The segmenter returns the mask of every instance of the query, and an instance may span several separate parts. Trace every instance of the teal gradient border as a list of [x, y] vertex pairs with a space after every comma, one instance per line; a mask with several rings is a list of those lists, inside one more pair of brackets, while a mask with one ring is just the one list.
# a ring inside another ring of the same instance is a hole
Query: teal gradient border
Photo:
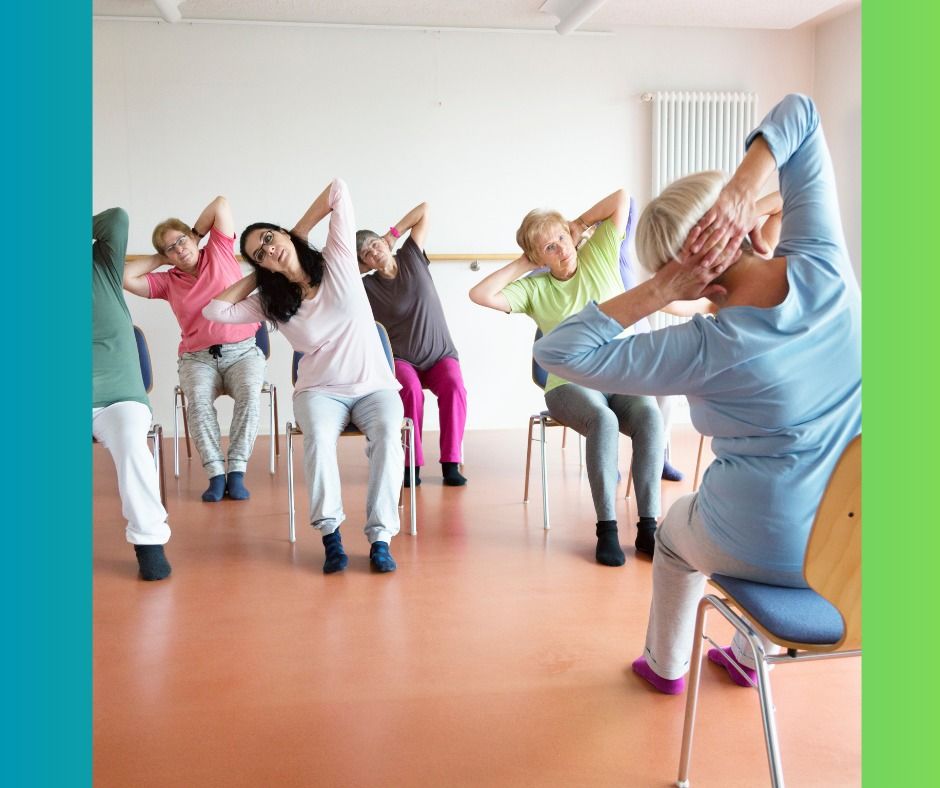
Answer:
[[938, 321], [937, 296], [940, 279], [940, 252], [937, 248], [939, 164], [937, 135], [940, 11], [934, 3], [871, 0], [863, 3], [863, 243], [864, 251], [863, 416], [864, 448], [863, 473], [864, 538], [863, 772], [866, 786], [932, 785], [937, 778], [938, 645], [937, 602], [940, 598], [940, 521], [926, 494], [940, 482], [938, 471]]
[[8, 331], [4, 344], [6, 375], [0, 392], [7, 433], [2, 457], [5, 510], [3, 516], [5, 556], [0, 595], [7, 625], [1, 655], [6, 698], [0, 767], [3, 784], [19, 786], [83, 786], [91, 784], [91, 628], [90, 321], [89, 276], [91, 145], [91, 3], [33, 1], [6, 5], [2, 53], [5, 172], [13, 177], [4, 183], [2, 212], [6, 242], [3, 265]]

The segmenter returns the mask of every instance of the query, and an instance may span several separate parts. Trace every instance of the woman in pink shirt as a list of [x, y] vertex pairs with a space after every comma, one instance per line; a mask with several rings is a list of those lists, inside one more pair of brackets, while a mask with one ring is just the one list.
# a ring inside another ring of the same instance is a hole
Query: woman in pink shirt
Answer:
[[[205, 208], [191, 228], [179, 219], [172, 218], [158, 224], [152, 233], [152, 243], [158, 254], [126, 264], [122, 286], [140, 297], [165, 299], [169, 302], [181, 329], [178, 367], [181, 386], [186, 397], [189, 429], [209, 478], [209, 486], [202, 495], [203, 502], [218, 502], [226, 495], [238, 501], [250, 498], [244, 483], [244, 475], [257, 433], [259, 420], [259, 398], [265, 370], [265, 358], [253, 338], [260, 324], [224, 325], [203, 318], [202, 309], [216, 293], [241, 279], [242, 273], [234, 253], [234, 222], [227, 200], [219, 195]], [[213, 401], [222, 394], [229, 394], [234, 400], [233, 417], [229, 432], [228, 473], [221, 447], [221, 432]], [[200, 249], [197, 242], [208, 234], [208, 242]], [[171, 265], [170, 271], [154, 272], [158, 267]]]
[[[389, 551], [389, 541], [399, 531], [398, 494], [405, 466], [400, 434], [404, 410], [398, 392], [400, 387], [387, 361], [358, 269], [353, 210], [345, 183], [337, 178], [320, 194], [290, 231], [271, 223], [255, 223], [243, 230], [240, 249], [255, 271], [216, 296], [202, 311], [208, 319], [237, 324], [266, 319], [274, 323], [301, 356], [293, 401], [294, 414], [304, 434], [304, 469], [308, 486], [311, 525], [321, 532], [325, 551], [324, 573], [340, 572], [349, 563], [338, 531], [344, 519], [336, 447], [339, 435], [350, 422], [365, 434], [370, 469], [364, 530], [370, 543], [370, 562], [374, 571], [392, 572], [397, 567]], [[311, 229], [329, 214], [330, 220], [327, 241], [321, 253], [306, 242]]]

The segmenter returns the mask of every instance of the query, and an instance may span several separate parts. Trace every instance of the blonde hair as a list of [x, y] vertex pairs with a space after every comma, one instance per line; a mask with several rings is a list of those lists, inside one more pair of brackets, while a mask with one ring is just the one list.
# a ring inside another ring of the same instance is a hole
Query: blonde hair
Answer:
[[534, 262], [539, 263], [540, 259], [539, 239], [549, 225], [559, 224], [567, 233], [568, 223], [560, 213], [554, 210], [544, 209], [536, 209], [529, 212], [524, 218], [516, 233], [516, 241], [527, 257]]
[[169, 218], [156, 226], [152, 234], [152, 245], [159, 254], [163, 254], [166, 245], [163, 241], [163, 235], [169, 230], [175, 230], [184, 234], [195, 240], [191, 227], [187, 225], [181, 220], [177, 218]]
[[647, 270], [654, 274], [668, 261], [676, 257], [693, 226], [714, 204], [725, 181], [725, 175], [719, 171], [702, 171], [681, 178], [673, 182], [646, 206], [638, 221], [635, 245], [638, 259]]

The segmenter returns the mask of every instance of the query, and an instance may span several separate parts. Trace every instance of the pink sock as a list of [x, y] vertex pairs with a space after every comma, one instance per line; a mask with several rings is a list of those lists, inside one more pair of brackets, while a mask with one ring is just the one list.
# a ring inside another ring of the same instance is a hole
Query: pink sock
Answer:
[[652, 685], [658, 691], [665, 694], [674, 695], [682, 693], [685, 688], [685, 678], [681, 677], [677, 679], [666, 679], [655, 673], [648, 663], [645, 656], [641, 656], [632, 663], [632, 668], [633, 672], [640, 676]]
[[733, 653], [732, 648], [729, 646], [721, 649], [713, 648], [708, 651], [708, 660], [725, 668], [732, 682], [739, 686], [747, 687], [752, 686], [735, 668], [737, 665], [755, 684], [757, 675], [756, 670], [748, 668], [737, 660]]

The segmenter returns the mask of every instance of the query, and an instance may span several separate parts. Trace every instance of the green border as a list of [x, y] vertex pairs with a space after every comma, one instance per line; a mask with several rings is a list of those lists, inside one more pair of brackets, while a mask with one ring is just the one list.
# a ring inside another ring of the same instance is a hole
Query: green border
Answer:
[[940, 183], [936, 136], [939, 95], [929, 75], [938, 73], [938, 9], [934, 4], [868, 0], [863, 5], [863, 73], [864, 417], [864, 582], [865, 650], [863, 674], [863, 769], [866, 784], [877, 786], [932, 784], [937, 758], [935, 719], [938, 704], [936, 608], [940, 551], [940, 523], [925, 493], [938, 481], [938, 432], [935, 401], [938, 393], [936, 365], [938, 342], [936, 295], [940, 283], [935, 236], [939, 224], [936, 193]]
[[14, 176], [4, 184], [3, 209], [6, 243], [4, 266], [8, 331], [4, 345], [6, 378], [0, 389], [7, 430], [2, 473], [7, 503], [3, 518], [5, 557], [0, 596], [9, 623], [2, 652], [2, 675], [7, 688], [1, 767], [7, 786], [82, 786], [91, 784], [91, 605], [90, 347], [89, 258], [91, 150], [90, 101], [91, 4], [35, 0], [7, 5], [2, 60], [6, 172]]

